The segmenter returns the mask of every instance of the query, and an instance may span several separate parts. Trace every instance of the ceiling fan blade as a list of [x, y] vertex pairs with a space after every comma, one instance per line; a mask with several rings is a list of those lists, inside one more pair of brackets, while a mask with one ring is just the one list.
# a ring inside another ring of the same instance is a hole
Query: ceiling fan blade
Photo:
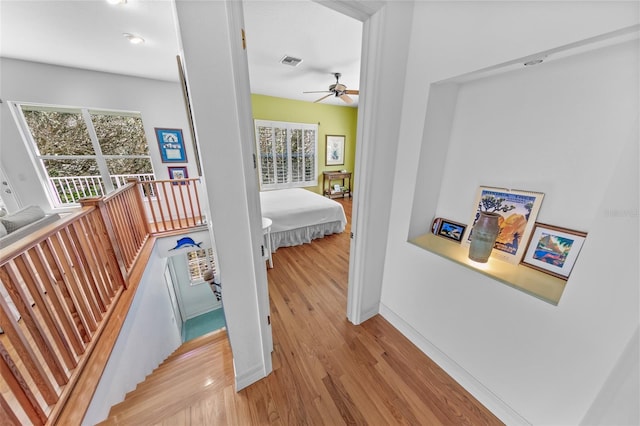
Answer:
[[344, 93], [350, 95], [359, 95], [359, 90], [345, 90]]
[[343, 94], [339, 96], [344, 102], [348, 104], [352, 104], [354, 102], [353, 99], [346, 94]]
[[313, 102], [315, 103], [319, 102], [333, 95], [331, 94], [333, 93], [331, 93]]
[[303, 94], [314, 93], [333, 93], [333, 92], [325, 90], [323, 91], [306, 91], [302, 92]]

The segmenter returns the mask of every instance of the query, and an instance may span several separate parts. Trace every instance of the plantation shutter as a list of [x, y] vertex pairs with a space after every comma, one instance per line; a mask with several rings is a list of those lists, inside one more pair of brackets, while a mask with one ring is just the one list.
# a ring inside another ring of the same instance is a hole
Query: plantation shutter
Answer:
[[258, 170], [261, 190], [276, 189], [295, 187], [317, 186], [317, 125], [313, 124], [279, 122], [259, 120], [255, 120], [256, 148], [259, 159], [259, 165]]

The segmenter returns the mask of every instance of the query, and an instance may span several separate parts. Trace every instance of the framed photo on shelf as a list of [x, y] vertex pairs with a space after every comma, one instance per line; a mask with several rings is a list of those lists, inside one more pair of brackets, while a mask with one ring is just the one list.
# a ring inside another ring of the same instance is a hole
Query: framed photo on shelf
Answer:
[[187, 162], [183, 136], [181, 129], [173, 129], [155, 128], [156, 137], [160, 148], [161, 158], [163, 163], [170, 163], [172, 162], [183, 163]]
[[[188, 179], [187, 168], [185, 167], [168, 167], [169, 177], [172, 180]], [[174, 185], [178, 185], [178, 182], [175, 182]], [[185, 184], [185, 182], [181, 182], [181, 184]]]
[[442, 218], [441, 217], [437, 227], [437, 232], [434, 234], [460, 243], [462, 239], [466, 229], [466, 225], [462, 224]]
[[432, 234], [437, 235], [438, 233], [440, 223], [442, 220], [442, 218], [438, 217], [437, 217], [433, 219], [431, 226], [431, 230]]
[[344, 159], [345, 135], [326, 135], [326, 160], [325, 165], [329, 166], [332, 165], [344, 165]]
[[465, 244], [470, 244], [474, 226], [480, 215], [480, 211], [493, 212], [498, 213], [501, 217], [499, 222], [500, 230], [491, 256], [513, 264], [519, 264], [522, 258], [544, 196], [543, 193], [482, 186], [477, 190], [474, 206], [474, 211], [462, 241]]
[[567, 280], [579, 254], [587, 235], [585, 232], [577, 231], [536, 222], [533, 231], [531, 239], [526, 249], [522, 264], [544, 272], [562, 279]]

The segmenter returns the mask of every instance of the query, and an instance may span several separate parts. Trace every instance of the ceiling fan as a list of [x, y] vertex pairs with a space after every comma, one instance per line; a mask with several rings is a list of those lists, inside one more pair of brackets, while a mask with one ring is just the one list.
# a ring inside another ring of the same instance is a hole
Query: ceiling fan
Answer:
[[359, 95], [359, 90], [347, 90], [347, 86], [339, 82], [339, 78], [341, 77], [341, 73], [333, 73], [336, 79], [336, 83], [329, 86], [329, 90], [325, 91], [308, 91], [302, 93], [328, 93], [327, 95], [313, 102], [315, 103], [319, 102], [333, 95], [334, 96], [342, 99], [345, 103], [349, 104], [353, 103], [353, 99], [348, 95]]

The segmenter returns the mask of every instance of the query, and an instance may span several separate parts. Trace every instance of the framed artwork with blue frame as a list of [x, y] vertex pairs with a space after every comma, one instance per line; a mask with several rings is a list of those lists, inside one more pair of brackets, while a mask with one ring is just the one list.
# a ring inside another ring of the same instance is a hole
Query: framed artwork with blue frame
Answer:
[[186, 154], [183, 136], [181, 129], [154, 128], [159, 145], [161, 157], [163, 163], [183, 163], [187, 162]]

